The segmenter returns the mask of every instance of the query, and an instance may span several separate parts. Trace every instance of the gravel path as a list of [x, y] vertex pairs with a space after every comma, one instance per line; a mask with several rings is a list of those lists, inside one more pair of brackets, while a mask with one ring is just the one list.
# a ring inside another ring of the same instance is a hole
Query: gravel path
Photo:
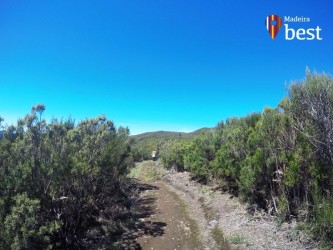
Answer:
[[206, 249], [222, 249], [226, 250], [243, 249], [296, 249], [318, 249], [318, 246], [297, 229], [297, 222], [278, 224], [277, 218], [264, 213], [256, 212], [252, 215], [248, 213], [244, 204], [229, 194], [214, 190], [208, 186], [202, 185], [192, 180], [188, 172], [180, 173], [163, 169], [158, 162], [147, 161], [137, 165], [133, 177], [138, 178], [138, 184], [142, 186], [138, 200], [134, 202], [133, 210], [137, 215], [137, 226], [127, 236], [126, 249], [180, 249], [185, 250]]
[[131, 231], [126, 233], [124, 249], [129, 249], [170, 250], [199, 250], [204, 249], [201, 239], [199, 229], [196, 221], [189, 216], [187, 206], [183, 200], [176, 194], [168, 184], [161, 180], [154, 178], [160, 175], [155, 172], [155, 163], [150, 161], [139, 164], [135, 176], [137, 179], [135, 184], [139, 190], [139, 197], [133, 202], [132, 211], [135, 216], [137, 221]]
[[[165, 181], [176, 190], [177, 194], [188, 204], [191, 209], [190, 214], [195, 215], [199, 218], [198, 214], [204, 214], [206, 218], [198, 221], [203, 234], [212, 234], [212, 225], [218, 226], [222, 231], [229, 244], [229, 248], [234, 249], [300, 249], [318, 249], [316, 244], [308, 239], [305, 234], [297, 230], [297, 226], [296, 222], [290, 223], [283, 223], [279, 225], [276, 218], [263, 213], [257, 212], [250, 216], [246, 209], [246, 205], [240, 203], [238, 199], [233, 197], [227, 193], [222, 193], [218, 191], [213, 191], [210, 187], [202, 185], [191, 180], [190, 174], [186, 172], [182, 173], [169, 171], [164, 175], [163, 180]], [[220, 249], [224, 249], [222, 246]]]

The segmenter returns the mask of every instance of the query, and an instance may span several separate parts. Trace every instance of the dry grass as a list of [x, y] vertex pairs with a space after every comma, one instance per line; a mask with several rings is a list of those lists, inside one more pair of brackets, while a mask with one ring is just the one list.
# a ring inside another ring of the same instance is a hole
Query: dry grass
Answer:
[[226, 250], [230, 249], [230, 246], [228, 242], [224, 236], [223, 232], [222, 231], [217, 224], [211, 231], [213, 239], [216, 243], [216, 244], [219, 248], [220, 249]]

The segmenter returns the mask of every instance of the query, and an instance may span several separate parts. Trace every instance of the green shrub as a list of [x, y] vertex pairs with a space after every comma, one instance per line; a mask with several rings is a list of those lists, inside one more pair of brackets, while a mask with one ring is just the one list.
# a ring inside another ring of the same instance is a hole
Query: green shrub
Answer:
[[333, 238], [333, 198], [331, 197], [320, 197], [322, 198], [317, 198], [316, 205], [314, 208], [314, 218], [312, 222], [313, 227], [313, 231], [320, 239], [331, 242], [332, 244]]

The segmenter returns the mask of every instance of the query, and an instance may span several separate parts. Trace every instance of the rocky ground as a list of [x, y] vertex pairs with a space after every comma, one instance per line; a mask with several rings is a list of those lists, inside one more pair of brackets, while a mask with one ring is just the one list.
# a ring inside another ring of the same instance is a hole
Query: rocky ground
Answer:
[[[258, 211], [251, 215], [247, 212], [246, 205], [241, 203], [238, 199], [220, 191], [214, 191], [211, 187], [202, 185], [192, 180], [189, 173], [185, 172], [181, 173], [162, 169], [157, 162], [148, 161], [138, 165], [133, 175], [143, 184], [152, 187], [141, 191], [141, 200], [136, 202], [137, 211], [148, 211], [150, 212], [138, 220], [143, 223], [142, 230], [138, 229], [133, 233], [137, 236], [132, 238], [131, 244], [127, 243], [127, 249], [317, 249], [318, 245], [308, 239], [305, 234], [298, 230], [296, 222], [279, 224], [277, 218]], [[127, 235], [133, 235], [132, 231]]]

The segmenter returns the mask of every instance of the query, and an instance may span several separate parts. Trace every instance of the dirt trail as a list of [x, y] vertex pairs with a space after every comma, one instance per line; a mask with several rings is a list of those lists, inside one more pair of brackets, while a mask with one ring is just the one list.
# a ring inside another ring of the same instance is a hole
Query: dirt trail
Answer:
[[238, 199], [230, 195], [192, 181], [188, 172], [180, 173], [163, 169], [157, 162], [148, 161], [137, 164], [130, 175], [137, 180], [137, 189], [140, 194], [139, 199], [133, 201], [133, 210], [135, 225], [133, 229], [126, 234], [125, 249], [149, 249], [168, 250], [180, 249], [184, 250], [207, 249], [239, 250], [246, 249], [277, 249], [281, 250], [288, 249], [317, 249], [318, 245], [308, 239], [305, 234], [297, 229], [297, 223], [278, 223], [277, 218], [258, 211], [251, 215], [247, 212], [246, 205], [240, 203]]
[[149, 218], [142, 220], [148, 220], [152, 225], [157, 224], [163, 225], [164, 234], [157, 237], [149, 235], [144, 235], [138, 239], [138, 242], [143, 249], [199, 249], [200, 242], [197, 237], [198, 230], [195, 222], [188, 217], [183, 203], [176, 194], [168, 190], [164, 183], [160, 181], [157, 181], [153, 183], [158, 189], [147, 192], [143, 195], [149, 198], [153, 197], [157, 200], [153, 206], [154, 212]]
[[133, 231], [128, 233], [127, 237], [132, 240], [127, 242], [126, 249], [156, 249], [160, 250], [179, 249], [183, 250], [204, 249], [199, 237], [198, 227], [195, 221], [188, 215], [186, 205], [175, 192], [171, 191], [165, 182], [159, 180], [155, 180], [156, 175], [154, 167], [154, 162], [145, 162], [137, 166], [138, 170], [134, 175], [138, 180], [138, 186], [140, 186], [140, 199], [135, 202], [135, 209], [139, 218], [137, 226]]
[[[280, 223], [277, 217], [268, 215], [267, 213], [257, 210], [250, 214], [246, 204], [242, 204], [239, 199], [227, 193], [215, 190], [208, 186], [202, 185], [191, 180], [190, 173], [186, 172], [182, 173], [170, 171], [164, 175], [163, 180], [175, 189], [177, 193], [188, 205], [191, 209], [192, 213], [196, 214], [198, 218], [203, 212], [206, 220], [202, 220], [201, 224], [203, 232], [210, 233], [216, 242], [219, 248], [211, 246], [210, 249], [244, 249], [263, 250], [267, 249], [282, 250], [318, 249], [318, 242], [313, 242], [304, 232], [299, 230], [296, 221], [289, 223], [286, 222]], [[212, 221], [223, 232], [223, 236], [228, 242], [227, 246], [219, 244], [221, 238], [216, 233], [216, 228], [209, 230]]]

